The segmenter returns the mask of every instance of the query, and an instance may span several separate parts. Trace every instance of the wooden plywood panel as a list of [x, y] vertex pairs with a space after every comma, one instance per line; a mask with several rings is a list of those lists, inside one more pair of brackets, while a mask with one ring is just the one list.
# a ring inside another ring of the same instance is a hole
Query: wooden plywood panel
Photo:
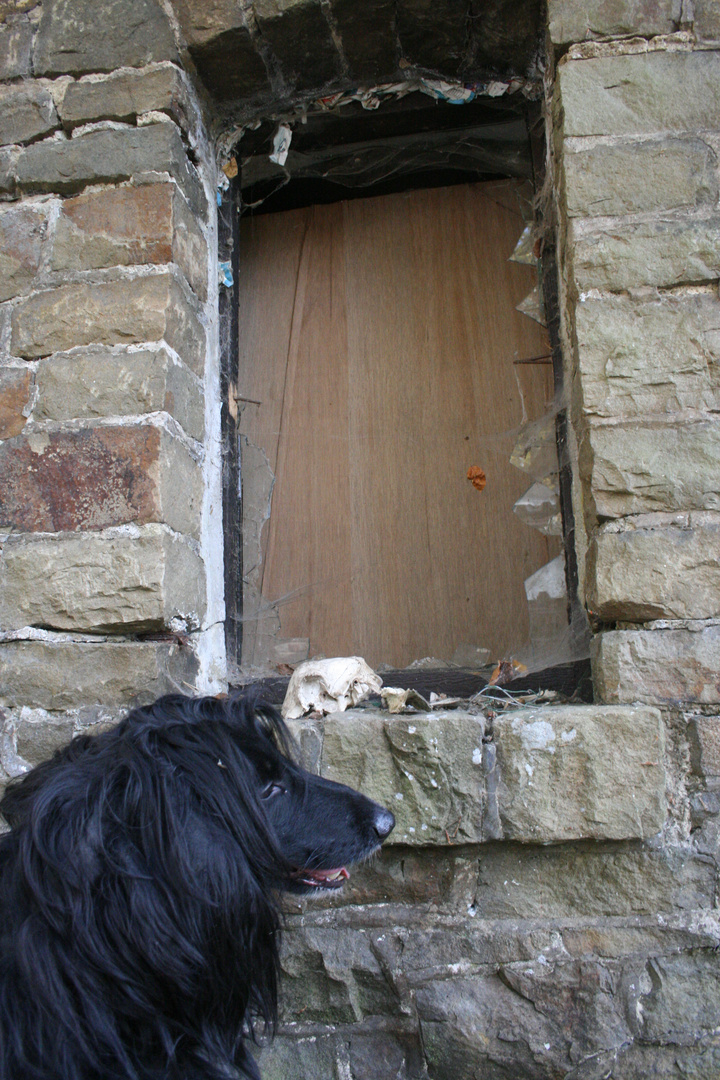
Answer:
[[[483, 645], [502, 656], [522, 643], [528, 631], [523, 579], [557, 553], [558, 545], [520, 523], [511, 506], [530, 484], [508, 461], [518, 424], [545, 411], [551, 389], [548, 368], [514, 366], [512, 360], [547, 351], [543, 329], [513, 310], [534, 285], [533, 270], [507, 261], [523, 225], [503, 184], [501, 200], [494, 185], [474, 185], [355, 201], [260, 218], [248, 228], [246, 271], [250, 282], [241, 301], [241, 393], [264, 402], [243, 412], [243, 430], [266, 453], [276, 478], [261, 584], [264, 601], [274, 610], [279, 638], [308, 637], [310, 655], [359, 653], [371, 662], [402, 666], [425, 655], [449, 658], [462, 642]], [[489, 477], [485, 491], [479, 494], [466, 479], [467, 468], [478, 463]], [[251, 653], [255, 663], [262, 663], [265, 643]], [[280, 251], [280, 270], [271, 255]]]

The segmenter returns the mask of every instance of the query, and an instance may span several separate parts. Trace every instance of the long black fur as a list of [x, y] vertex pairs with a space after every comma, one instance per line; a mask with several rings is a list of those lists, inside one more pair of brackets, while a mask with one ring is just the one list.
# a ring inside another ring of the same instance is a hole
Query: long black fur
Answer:
[[293, 759], [286, 729], [273, 710], [257, 709], [246, 699], [188, 698], [174, 694], [133, 712], [114, 729], [95, 737], [82, 736], [8, 788], [0, 807], [12, 830], [0, 842], [0, 1080], [223, 1080], [260, 1075], [247, 1047], [258, 1020], [271, 1029], [276, 1021], [281, 890], [309, 891], [324, 880], [311, 874], [363, 859], [376, 850], [395, 822], [390, 813], [356, 792], [305, 772]]

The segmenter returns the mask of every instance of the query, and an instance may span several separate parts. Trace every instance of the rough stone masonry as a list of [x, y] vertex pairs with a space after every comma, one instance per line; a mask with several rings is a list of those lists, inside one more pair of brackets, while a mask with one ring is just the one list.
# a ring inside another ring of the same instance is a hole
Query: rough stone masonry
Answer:
[[544, 92], [550, 196], [544, 202], [560, 269], [561, 327], [581, 599], [592, 616], [595, 705], [522, 707], [489, 717], [478, 709], [398, 716], [363, 710], [296, 723], [296, 734], [310, 765], [391, 805], [399, 823], [381, 860], [355, 873], [342, 897], [287, 909], [281, 1027], [261, 1061], [268, 1080], [601, 1080], [715, 1080], [720, 1074], [719, 856], [720, 852], [720, 300], [720, 14], [715, 0], [548, 0], [492, 0], [374, 0], [361, 6], [341, 0], [0, 0], [0, 698], [2, 782], [48, 756], [75, 733], [114, 722], [124, 708], [170, 690], [213, 692], [226, 686], [217, 217], [218, 164], [240, 127], [340, 90], [425, 76], [453, 80], [532, 78]]

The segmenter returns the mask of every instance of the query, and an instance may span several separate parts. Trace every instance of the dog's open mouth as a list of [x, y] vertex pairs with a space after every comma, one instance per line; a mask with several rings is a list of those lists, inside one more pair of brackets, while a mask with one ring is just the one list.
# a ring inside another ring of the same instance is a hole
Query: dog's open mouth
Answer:
[[328, 889], [335, 889], [340, 888], [350, 875], [345, 867], [335, 869], [321, 870], [300, 869], [296, 871], [294, 875], [295, 880], [302, 884], [317, 888]]

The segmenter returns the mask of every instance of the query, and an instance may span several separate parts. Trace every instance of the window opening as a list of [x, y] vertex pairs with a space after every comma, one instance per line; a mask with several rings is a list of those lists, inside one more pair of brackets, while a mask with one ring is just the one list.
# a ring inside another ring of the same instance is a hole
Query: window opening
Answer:
[[415, 687], [473, 692], [504, 661], [504, 681], [563, 665], [562, 690], [585, 671], [586, 642], [571, 620], [562, 539], [561, 487], [555, 435], [562, 403], [555, 384], [533, 225], [532, 153], [527, 131], [528, 103], [512, 112], [484, 99], [459, 129], [452, 105], [432, 127], [423, 108], [409, 114], [405, 103], [363, 140], [354, 114], [340, 139], [336, 116], [326, 145], [313, 124], [301, 132], [283, 185], [265, 170], [271, 123], [247, 145], [241, 192], [246, 214], [239, 229], [239, 362], [235, 392], [242, 492], [242, 644], [236, 655], [238, 681], [287, 676], [295, 663], [316, 655], [360, 655], [400, 686], [406, 673]]

